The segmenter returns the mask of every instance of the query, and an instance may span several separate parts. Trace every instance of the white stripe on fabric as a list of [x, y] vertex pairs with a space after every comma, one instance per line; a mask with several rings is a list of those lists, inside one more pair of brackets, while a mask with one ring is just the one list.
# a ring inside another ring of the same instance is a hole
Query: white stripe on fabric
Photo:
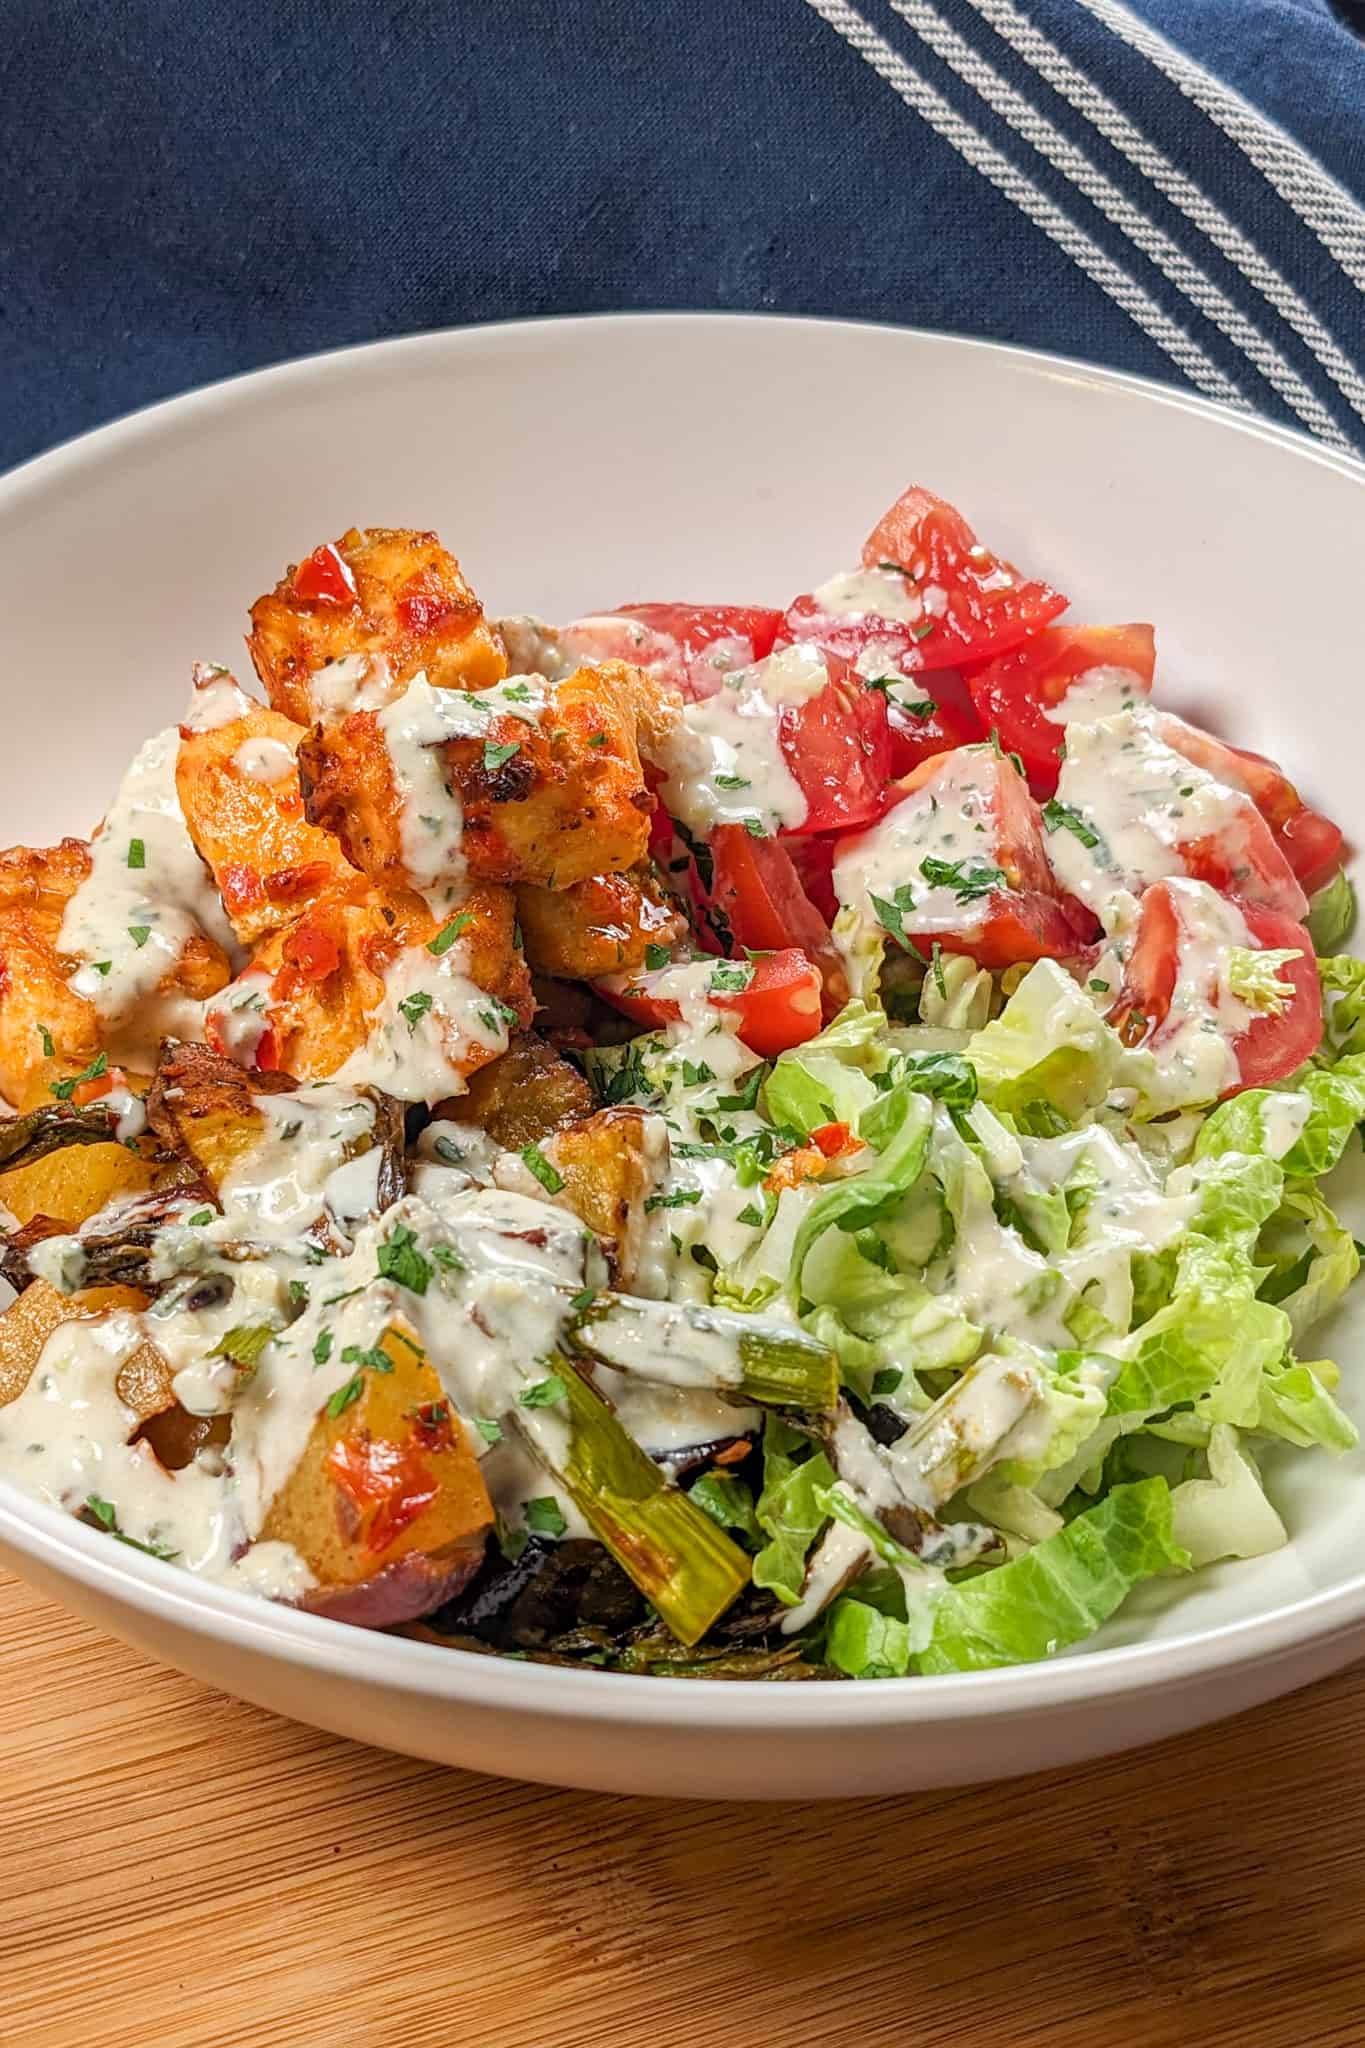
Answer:
[[968, 0], [971, 5], [1033, 69], [1190, 219], [1292, 329], [1361, 419], [1365, 419], [1365, 380], [1289, 281], [1265, 257], [1257, 247], [1197, 184], [1175, 165], [1070, 58], [1013, 4], [1013, 0]]
[[1279, 125], [1115, 0], [1079, 0], [1081, 4], [1117, 36], [1142, 54], [1240, 148], [1357, 285], [1365, 289], [1365, 211], [1342, 185]]
[[1066, 177], [1137, 248], [1148, 257], [1174, 287], [1235, 345], [1294, 413], [1320, 440], [1344, 453], [1354, 453], [1354, 446], [1319, 398], [1294, 367], [1178, 243], [1139, 209], [1105, 173], [1036, 107], [1024, 98], [925, 0], [890, 0], [891, 7], [929, 47], [1043, 158]]
[[1060, 247], [1113, 300], [1201, 391], [1238, 411], [1250, 414], [1255, 410], [1234, 383], [1179, 324], [1069, 216], [945, 100], [846, 0], [805, 0], [911, 108]]

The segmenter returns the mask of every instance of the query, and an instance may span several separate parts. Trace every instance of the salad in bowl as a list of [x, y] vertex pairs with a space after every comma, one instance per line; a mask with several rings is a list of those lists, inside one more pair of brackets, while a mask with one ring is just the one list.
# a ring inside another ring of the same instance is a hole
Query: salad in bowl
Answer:
[[940, 1673], [1040, 1659], [1086, 1639], [1142, 1581], [1270, 1552], [1287, 1537], [1257, 1460], [1276, 1441], [1324, 1457], [1356, 1441], [1311, 1333], [1355, 1279], [1360, 1252], [1323, 1186], [1365, 1114], [1365, 965], [1341, 951], [1355, 913], [1342, 836], [1278, 767], [1161, 707], [1152, 626], [1068, 624], [1063, 595], [990, 552], [955, 508], [916, 485], [877, 522], [857, 563], [782, 608], [643, 602], [553, 625], [529, 615], [492, 620], [434, 533], [356, 529], [308, 554], [251, 607], [250, 655], [263, 697], [213, 663], [197, 668], [182, 719], [140, 747], [92, 838], [0, 853], [0, 1269], [0, 1477], [176, 1567], [340, 1620], [506, 1655], [642, 1673], [788, 1680]]

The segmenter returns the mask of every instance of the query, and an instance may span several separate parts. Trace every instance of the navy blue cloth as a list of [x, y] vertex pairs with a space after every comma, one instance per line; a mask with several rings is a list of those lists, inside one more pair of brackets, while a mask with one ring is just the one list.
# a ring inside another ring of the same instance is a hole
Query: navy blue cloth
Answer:
[[0, 467], [149, 400], [295, 354], [445, 324], [594, 309], [712, 307], [827, 313], [920, 324], [1056, 349], [1175, 381], [1304, 428], [1336, 446], [1365, 447], [1365, 50], [1318, 0], [789, 0], [313, 0], [106, 0], [11, 0], [5, 13], [0, 278]]

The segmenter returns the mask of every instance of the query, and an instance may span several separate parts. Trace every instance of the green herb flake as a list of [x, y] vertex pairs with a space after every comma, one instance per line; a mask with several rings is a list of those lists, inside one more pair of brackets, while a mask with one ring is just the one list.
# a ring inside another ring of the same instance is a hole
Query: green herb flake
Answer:
[[876, 1371], [872, 1379], [871, 1388], [873, 1397], [878, 1400], [897, 1392], [903, 1382], [904, 1374], [901, 1370], [893, 1368], [884, 1368]]
[[558, 1194], [564, 1187], [564, 1178], [544, 1154], [537, 1143], [533, 1142], [522, 1149], [521, 1158], [534, 1177], [550, 1196]]
[[713, 781], [718, 788], [730, 790], [748, 789], [751, 785], [749, 778], [726, 773], [717, 772], [713, 777]]
[[738, 1212], [736, 1219], [740, 1223], [757, 1228], [763, 1225], [764, 1219], [762, 1211], [751, 1203]]
[[1008, 877], [999, 866], [984, 864], [969, 868], [964, 861], [946, 862], [934, 856], [927, 856], [920, 862], [920, 873], [931, 886], [942, 886], [951, 890], [960, 904], [975, 902], [1008, 885]]
[[145, 853], [145, 841], [138, 836], [130, 840], [127, 853], [126, 864], [129, 869], [136, 870], [145, 869], [146, 862]]
[[567, 1385], [562, 1375], [552, 1374], [540, 1380], [530, 1384], [521, 1390], [517, 1397], [519, 1406], [534, 1409], [554, 1406], [564, 1401], [567, 1394]]
[[323, 1331], [318, 1336], [313, 1347], [312, 1355], [314, 1364], [319, 1366], [328, 1362], [332, 1353], [334, 1342], [333, 1332]]
[[575, 1295], [570, 1302], [571, 1311], [578, 1316], [586, 1314], [593, 1306], [597, 1298], [598, 1289], [586, 1288]]
[[503, 1432], [499, 1422], [491, 1418], [475, 1417], [474, 1426], [483, 1440], [491, 1446], [503, 1440]]
[[206, 1207], [195, 1211], [185, 1219], [187, 1226], [192, 1227], [201, 1227], [213, 1222], [216, 1212], [212, 1207]]
[[406, 1225], [398, 1225], [391, 1234], [377, 1249], [378, 1275], [409, 1289], [419, 1295], [425, 1295], [432, 1276], [433, 1266], [418, 1248], [414, 1232]]
[[708, 991], [716, 993], [740, 993], [748, 988], [753, 978], [754, 968], [752, 961], [720, 961], [713, 966], [708, 983]]
[[238, 1325], [227, 1331], [208, 1356], [225, 1358], [245, 1369], [253, 1369], [267, 1346], [278, 1333], [271, 1324]]
[[1051, 834], [1062, 828], [1072, 833], [1085, 848], [1093, 849], [1100, 845], [1100, 836], [1086, 821], [1077, 809], [1053, 797], [1042, 807], [1042, 816], [1046, 828]]
[[446, 953], [474, 921], [471, 913], [462, 912], [449, 922], [445, 927], [426, 943], [426, 950], [431, 954], [438, 957]]
[[671, 949], [663, 944], [651, 943], [645, 947], [645, 966], [650, 971], [658, 971], [669, 966], [671, 959]]
[[1091, 978], [1087, 984], [1089, 990], [1098, 994], [1105, 994], [1110, 992], [1111, 984], [1106, 980], [1099, 978]]
[[[393, 1372], [393, 1362], [380, 1346], [365, 1348], [355, 1345], [347, 1345], [341, 1353], [341, 1362], [351, 1364], [380, 1373], [389, 1374]], [[394, 1335], [402, 1334], [394, 1331]]]
[[526, 1527], [534, 1533], [557, 1538], [563, 1537], [567, 1528], [567, 1523], [557, 1500], [552, 1495], [530, 1499], [525, 1503], [524, 1516]]
[[410, 1034], [415, 1033], [418, 1022], [432, 1009], [434, 1000], [431, 994], [425, 991], [417, 991], [401, 1000], [398, 1005], [399, 1012], [407, 1022]]
[[42, 1023], [36, 1026], [39, 1033], [43, 1054], [47, 1059], [55, 1056], [55, 1047], [52, 1035], [48, 1027]]
[[360, 1398], [364, 1385], [364, 1375], [357, 1373], [333, 1393], [325, 1405], [325, 1415], [331, 1419], [336, 1419]]
[[144, 925], [135, 925], [127, 928], [128, 933], [136, 948], [140, 949], [148, 942], [151, 930], [150, 926]]
[[655, 1195], [647, 1198], [644, 1204], [645, 1213], [651, 1213], [657, 1210], [697, 1205], [701, 1200], [701, 1189], [679, 1189], [666, 1194]]
[[520, 742], [511, 742], [501, 746], [491, 741], [485, 741], [483, 749], [483, 766], [486, 773], [493, 773], [504, 765], [520, 752]]
[[69, 1101], [77, 1086], [105, 1075], [108, 1068], [107, 1054], [101, 1051], [80, 1074], [50, 1085], [50, 1092], [58, 1101]]

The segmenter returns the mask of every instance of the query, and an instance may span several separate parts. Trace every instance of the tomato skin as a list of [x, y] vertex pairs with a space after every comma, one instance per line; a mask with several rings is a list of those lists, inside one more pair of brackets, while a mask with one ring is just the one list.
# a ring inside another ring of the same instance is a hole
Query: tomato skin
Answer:
[[[898, 781], [927, 758], [983, 740], [987, 736], [963, 682], [953, 671], [942, 671], [925, 680], [922, 694], [905, 693], [905, 701], [895, 698], [888, 699], [888, 721], [891, 739], [891, 774]], [[932, 702], [933, 710], [917, 716], [911, 708], [917, 702]]]
[[722, 685], [725, 674], [752, 664], [771, 653], [783, 615], [777, 610], [752, 606], [642, 602], [576, 620], [560, 636], [562, 651], [571, 658], [624, 660], [644, 669], [694, 702], [713, 695]]
[[1200, 767], [1247, 794], [1269, 826], [1279, 848], [1306, 895], [1325, 885], [1342, 863], [1345, 848], [1342, 832], [1333, 822], [1304, 803], [1298, 791], [1273, 760], [1252, 751], [1234, 747], [1171, 713], [1158, 718], [1158, 728], [1163, 741]]
[[806, 798], [807, 814], [798, 831], [803, 835], [833, 830], [846, 831], [870, 823], [888, 808], [892, 753], [886, 696], [857, 676], [847, 663], [828, 657], [829, 686], [800, 705], [782, 705], [779, 718], [780, 741], [787, 765]]
[[804, 593], [793, 600], [784, 615], [778, 637], [780, 644], [813, 644], [829, 657], [854, 665], [874, 643], [889, 672], [910, 675], [928, 666], [922, 644], [932, 635], [904, 620], [887, 618], [875, 613], [844, 615], [827, 611], [815, 593]]
[[[1285, 950], [1299, 955], [1279, 968], [1278, 978], [1291, 984], [1293, 993], [1282, 1012], [1254, 1015], [1247, 1029], [1231, 1041], [1240, 1079], [1224, 1095], [1248, 1088], [1270, 1086], [1298, 1070], [1317, 1048], [1322, 1036], [1322, 992], [1311, 939], [1303, 926], [1291, 918], [1258, 905], [1241, 903], [1237, 906], [1255, 950]], [[1179, 978], [1183, 930], [1177, 890], [1165, 881], [1153, 884], [1142, 895], [1137, 933], [1125, 967], [1122, 988], [1107, 1017], [1127, 1045], [1149, 1044], [1159, 1059], [1161, 1029], [1170, 1013]]]
[[821, 968], [822, 994], [825, 1015], [833, 1015], [847, 998], [847, 982], [841, 958], [833, 944], [826, 921], [807, 894], [788, 848], [790, 841], [752, 837], [743, 826], [729, 825], [717, 828], [710, 841], [713, 860], [713, 880], [708, 899], [709, 907], [722, 913], [737, 944], [748, 951], [773, 952], [796, 946]]
[[832, 866], [837, 843], [836, 837], [826, 836], [793, 836], [785, 838], [783, 843], [795, 867], [805, 893], [827, 925], [832, 925], [839, 908], [832, 877]]
[[[821, 1027], [820, 971], [795, 947], [756, 957], [751, 980], [743, 991], [710, 993], [707, 1000], [716, 1008], [739, 1014], [738, 1034], [742, 1041], [762, 1058], [771, 1058], [817, 1034]], [[649, 973], [623, 976], [593, 983], [598, 993], [624, 1014], [650, 1030], [679, 1020], [681, 1013], [676, 1000], [651, 994]]]
[[1065, 727], [1046, 716], [1090, 670], [1100, 667], [1122, 668], [1134, 674], [1144, 695], [1150, 693], [1155, 665], [1154, 630], [1148, 623], [1117, 626], [1051, 626], [1007, 653], [967, 672], [966, 684], [984, 730], [996, 730], [1001, 747], [1020, 756], [1034, 794], [1045, 797], [1055, 793]]
[[864, 565], [871, 568], [888, 561], [906, 570], [922, 590], [934, 589], [944, 592], [944, 609], [934, 614], [935, 631], [916, 643], [917, 668], [935, 669], [998, 656], [1050, 623], [1066, 607], [1067, 599], [1042, 581], [1022, 578], [1014, 567], [982, 546], [961, 512], [921, 486], [910, 486], [887, 511], [871, 532], [861, 554]]
[[348, 607], [357, 602], [357, 591], [352, 571], [334, 544], [326, 544], [319, 547], [296, 568], [292, 583], [292, 595], [305, 602]]

